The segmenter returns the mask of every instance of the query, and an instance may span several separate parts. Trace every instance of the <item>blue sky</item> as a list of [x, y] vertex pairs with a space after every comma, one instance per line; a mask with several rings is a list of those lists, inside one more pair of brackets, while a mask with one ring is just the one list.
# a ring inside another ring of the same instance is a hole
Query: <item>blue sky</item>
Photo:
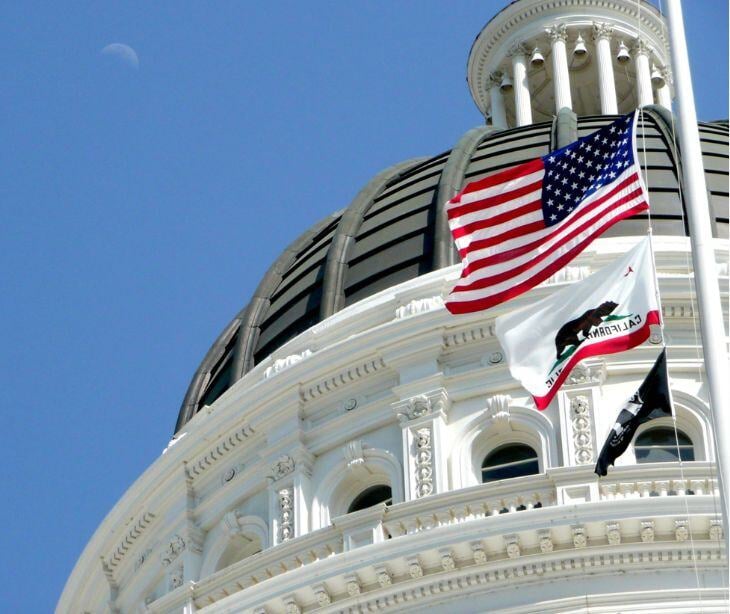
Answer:
[[[446, 151], [468, 129], [482, 122], [465, 86], [465, 60], [474, 37], [504, 1], [464, 0], [457, 2], [367, 2], [160, 2], [6, 3], [0, 28], [3, 136], [0, 163], [3, 248], [0, 252], [2, 350], [0, 368], [5, 401], [0, 438], [6, 457], [3, 488], [0, 604], [5, 612], [49, 612], [53, 607], [78, 556], [107, 511], [168, 443], [189, 378], [221, 329], [247, 301], [268, 265], [291, 240], [321, 217], [346, 205], [373, 174], [399, 160]], [[684, 2], [700, 118], [727, 118], [727, 3], [722, 0]], [[129, 44], [139, 55], [139, 70], [99, 51], [113, 41]]]

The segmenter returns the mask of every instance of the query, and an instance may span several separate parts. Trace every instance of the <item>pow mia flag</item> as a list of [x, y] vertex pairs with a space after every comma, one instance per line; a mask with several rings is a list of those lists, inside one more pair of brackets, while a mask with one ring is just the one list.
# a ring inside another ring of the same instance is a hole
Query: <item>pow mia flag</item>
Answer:
[[607, 475], [607, 469], [627, 448], [639, 426], [652, 419], [672, 415], [672, 410], [668, 382], [666, 359], [666, 350], [662, 350], [650, 372], [634, 395], [627, 402], [620, 412], [599, 455], [595, 469], [595, 473], [601, 476]]

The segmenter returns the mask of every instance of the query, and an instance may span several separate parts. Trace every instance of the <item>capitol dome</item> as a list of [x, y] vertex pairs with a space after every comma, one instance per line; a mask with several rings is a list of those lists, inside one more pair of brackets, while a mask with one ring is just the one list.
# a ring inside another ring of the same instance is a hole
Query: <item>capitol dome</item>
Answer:
[[[468, 88], [485, 121], [456, 140], [453, 150], [400, 163], [376, 175], [347, 206], [302, 233], [269, 268], [250, 301], [223, 330], [195, 372], [180, 409], [173, 437], [163, 452], [114, 506], [89, 542], [69, 578], [57, 608], [62, 613], [284, 614], [389, 611], [463, 614], [488, 611], [513, 614], [581, 612], [712, 613], [727, 612], [727, 559], [718, 482], [714, 421], [703, 361], [682, 178], [682, 152], [676, 144], [672, 76], [662, 15], [645, 0], [515, 0], [494, 17], [477, 36], [467, 62]], [[638, 107], [638, 153], [651, 203], [651, 213], [620, 221], [542, 285], [484, 312], [453, 316], [443, 305], [461, 270], [444, 214], [445, 203], [469, 182], [548, 153], [592, 132]], [[495, 331], [495, 318], [554, 294], [616, 260], [646, 234], [650, 221], [664, 327], [654, 327], [648, 340], [629, 351], [582, 360], [544, 411], [537, 411], [531, 396], [511, 375]], [[675, 416], [648, 421], [606, 477], [596, 478], [594, 464], [619, 410], [649, 372], [663, 344], [668, 348], [668, 366]], [[728, 123], [718, 121], [699, 124], [705, 178], [710, 202], [716, 270], [726, 311], [728, 292]]]
[[[264, 276], [248, 306], [241, 310], [217, 338], [193, 377], [181, 407], [175, 428], [176, 432], [203, 407], [211, 404], [255, 365], [265, 361], [286, 342], [345, 307], [387, 288], [459, 262], [444, 216], [443, 204], [467, 183], [557, 149], [559, 143], [569, 143], [613, 121], [615, 116], [582, 116], [566, 113], [556, 119], [519, 128], [475, 127], [462, 136], [451, 150], [432, 157], [412, 159], [385, 169], [364, 186], [348, 206], [316, 224], [288, 246]], [[672, 117], [662, 106], [645, 107], [639, 130], [639, 150], [651, 199], [653, 231], [658, 235], [686, 236], [687, 230], [678, 180], [679, 155], [672, 134]], [[727, 122], [700, 123], [706, 180], [712, 204], [715, 236], [728, 239], [728, 129]], [[645, 235], [647, 226], [647, 214], [623, 221], [608, 231], [604, 236]]]

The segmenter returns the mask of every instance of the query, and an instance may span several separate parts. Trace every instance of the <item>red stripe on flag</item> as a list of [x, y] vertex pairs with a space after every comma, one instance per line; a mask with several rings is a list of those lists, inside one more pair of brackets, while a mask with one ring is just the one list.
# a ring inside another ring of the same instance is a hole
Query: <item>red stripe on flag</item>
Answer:
[[[515, 276], [541, 262], [557, 249], [582, 232], [594, 222], [597, 216], [587, 218], [587, 216], [602, 204], [601, 198], [585, 208], [568, 224], [554, 226], [555, 231], [526, 246], [497, 254], [475, 261], [465, 266], [462, 271], [462, 277], [491, 265], [505, 262], [530, 251], [539, 245], [545, 243], [565, 228], [572, 228], [569, 232], [547, 251], [536, 256], [524, 264], [492, 276], [483, 278], [463, 286], [457, 284], [452, 292], [458, 292], [474, 290], [485, 288]], [[618, 207], [642, 194], [640, 186], [633, 192], [612, 203], [611, 207]], [[510, 257], [504, 257], [511, 251], [518, 252]], [[586, 218], [580, 225], [575, 225], [577, 221]], [[475, 251], [474, 247], [470, 245], [470, 251]], [[601, 227], [606, 228], [605, 224]]]
[[448, 209], [447, 214], [449, 220], [458, 217], [479, 211], [483, 211], [495, 206], [506, 203], [520, 197], [534, 192], [542, 188], [542, 179], [538, 181], [503, 192], [490, 197]]
[[444, 304], [451, 314], [463, 314], [486, 309], [518, 296], [545, 280], [569, 262], [599, 235], [616, 222], [646, 210], [647, 206], [644, 202], [624, 212], [620, 217], [611, 219], [575, 247], [567, 251], [551, 264], [537, 271], [535, 275], [507, 290], [478, 299], [474, 299], [466, 301], [448, 301]]
[[[537, 200], [527, 203], [509, 211], [494, 216], [489, 218], [480, 220], [452, 229], [452, 234], [455, 239], [459, 238], [485, 228], [506, 222], [531, 212], [542, 209], [541, 200]], [[540, 223], [543, 228], [545, 223]], [[519, 226], [518, 230], [523, 227]]]
[[626, 335], [610, 339], [586, 346], [582, 346], [573, 354], [546, 396], [540, 397], [533, 396], [537, 409], [542, 410], [546, 409], [573, 368], [580, 360], [597, 355], [617, 353], [636, 347], [648, 339], [650, 335], [650, 326], [660, 324], [660, 318], [659, 311], [653, 310], [647, 313], [644, 325], [640, 328]]
[[541, 158], [537, 158], [514, 167], [509, 168], [469, 184], [458, 194], [452, 198], [449, 202], [455, 204], [459, 204], [461, 196], [507, 182], [512, 180], [539, 171], [545, 167]]

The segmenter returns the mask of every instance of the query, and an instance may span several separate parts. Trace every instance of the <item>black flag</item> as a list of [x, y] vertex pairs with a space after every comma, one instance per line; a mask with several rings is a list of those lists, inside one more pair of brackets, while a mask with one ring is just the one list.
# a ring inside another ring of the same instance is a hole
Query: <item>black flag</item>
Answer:
[[599, 455], [594, 472], [600, 476], [606, 476], [608, 465], [613, 465], [615, 461], [627, 448], [639, 426], [652, 419], [672, 415], [672, 411], [669, 391], [666, 360], [666, 350], [662, 350], [650, 372], [634, 395], [629, 399], [620, 412]]

